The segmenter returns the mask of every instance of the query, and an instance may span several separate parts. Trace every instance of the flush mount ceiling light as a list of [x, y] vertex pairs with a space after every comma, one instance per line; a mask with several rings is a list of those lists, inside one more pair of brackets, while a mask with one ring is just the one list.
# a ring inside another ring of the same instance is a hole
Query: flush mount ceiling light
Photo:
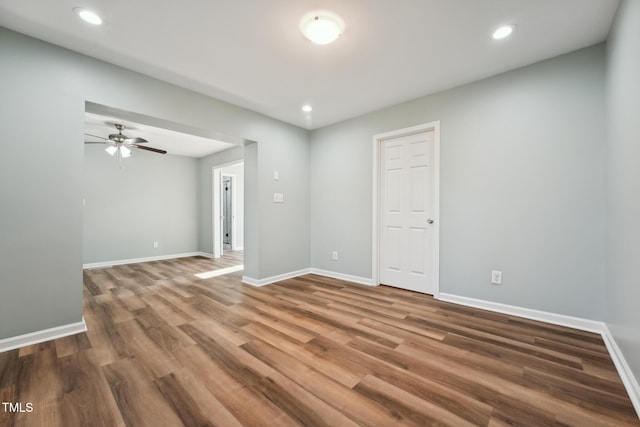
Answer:
[[315, 11], [305, 14], [300, 22], [300, 28], [303, 34], [307, 39], [316, 44], [323, 45], [331, 43], [340, 36], [344, 29], [344, 21], [337, 15], [329, 11]]
[[305, 104], [307, 105], [302, 106], [302, 111], [306, 113], [310, 113], [313, 109], [311, 105]]
[[78, 15], [78, 16], [86, 22], [93, 25], [101, 25], [103, 21], [102, 20], [99, 15], [94, 12], [83, 8], [77, 7], [72, 10]]
[[492, 35], [492, 38], [496, 40], [503, 39], [511, 35], [517, 26], [513, 25], [503, 25], [495, 30]]

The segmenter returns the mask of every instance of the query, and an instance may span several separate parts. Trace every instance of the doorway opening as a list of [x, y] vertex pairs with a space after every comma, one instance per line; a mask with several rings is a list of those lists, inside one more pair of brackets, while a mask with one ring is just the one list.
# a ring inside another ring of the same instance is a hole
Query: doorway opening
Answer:
[[213, 257], [218, 258], [230, 251], [239, 252], [244, 250], [244, 163], [240, 161], [213, 167], [213, 192], [212, 196], [213, 206]]
[[233, 201], [234, 193], [234, 176], [230, 175], [222, 174], [222, 187], [221, 191], [222, 197], [222, 227], [223, 251], [227, 251], [233, 249], [232, 240], [235, 236], [233, 223], [235, 218], [234, 215], [234, 205]]
[[[199, 164], [208, 157], [240, 146], [233, 138], [167, 120], [93, 103], [86, 101], [84, 116], [85, 123], [83, 189], [83, 267], [91, 268], [167, 259], [211, 253], [210, 242], [200, 237], [210, 235], [209, 221], [200, 223], [199, 218], [211, 214], [207, 206], [201, 206], [197, 191], [200, 186]], [[124, 145], [112, 136], [118, 136], [114, 124], [122, 125], [123, 133], [138, 145]], [[114, 216], [127, 219], [116, 221], [118, 226], [113, 226]]]

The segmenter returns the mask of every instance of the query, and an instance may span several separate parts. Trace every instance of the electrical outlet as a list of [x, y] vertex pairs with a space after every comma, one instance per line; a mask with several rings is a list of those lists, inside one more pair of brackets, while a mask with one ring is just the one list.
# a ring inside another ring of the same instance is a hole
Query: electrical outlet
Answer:
[[332, 253], [332, 260], [337, 261], [338, 259], [338, 253], [335, 249]]
[[502, 272], [500, 271], [492, 271], [491, 274], [491, 283], [494, 284], [501, 285], [502, 283]]
[[153, 248], [155, 249], [159, 248], [159, 243], [158, 241], [154, 241], [153, 244]]

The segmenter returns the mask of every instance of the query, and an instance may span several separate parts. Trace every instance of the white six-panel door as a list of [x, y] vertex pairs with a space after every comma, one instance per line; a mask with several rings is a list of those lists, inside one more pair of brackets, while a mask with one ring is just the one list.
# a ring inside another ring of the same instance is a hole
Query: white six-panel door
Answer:
[[380, 235], [379, 248], [380, 260], [379, 265], [380, 283], [425, 293], [433, 294], [436, 288], [433, 271], [437, 267], [434, 256], [436, 249], [434, 236], [435, 216], [434, 131], [430, 131], [386, 140], [381, 142], [380, 207]]

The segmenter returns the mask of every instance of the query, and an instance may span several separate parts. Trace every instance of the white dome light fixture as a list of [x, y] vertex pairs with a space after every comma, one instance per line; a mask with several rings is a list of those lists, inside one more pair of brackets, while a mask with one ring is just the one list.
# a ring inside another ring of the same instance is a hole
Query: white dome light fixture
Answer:
[[302, 111], [306, 113], [309, 113], [313, 111], [312, 105], [306, 104], [302, 106]]
[[329, 11], [321, 10], [308, 13], [304, 15], [300, 22], [300, 28], [305, 38], [318, 45], [324, 45], [332, 43], [341, 35], [344, 30], [344, 21], [338, 15]]
[[72, 10], [78, 15], [78, 16], [86, 22], [93, 25], [101, 25], [103, 21], [102, 20], [99, 15], [94, 12], [83, 8], [77, 7]]
[[503, 39], [511, 35], [517, 26], [513, 25], [503, 25], [495, 30], [492, 35], [493, 39], [498, 40]]

